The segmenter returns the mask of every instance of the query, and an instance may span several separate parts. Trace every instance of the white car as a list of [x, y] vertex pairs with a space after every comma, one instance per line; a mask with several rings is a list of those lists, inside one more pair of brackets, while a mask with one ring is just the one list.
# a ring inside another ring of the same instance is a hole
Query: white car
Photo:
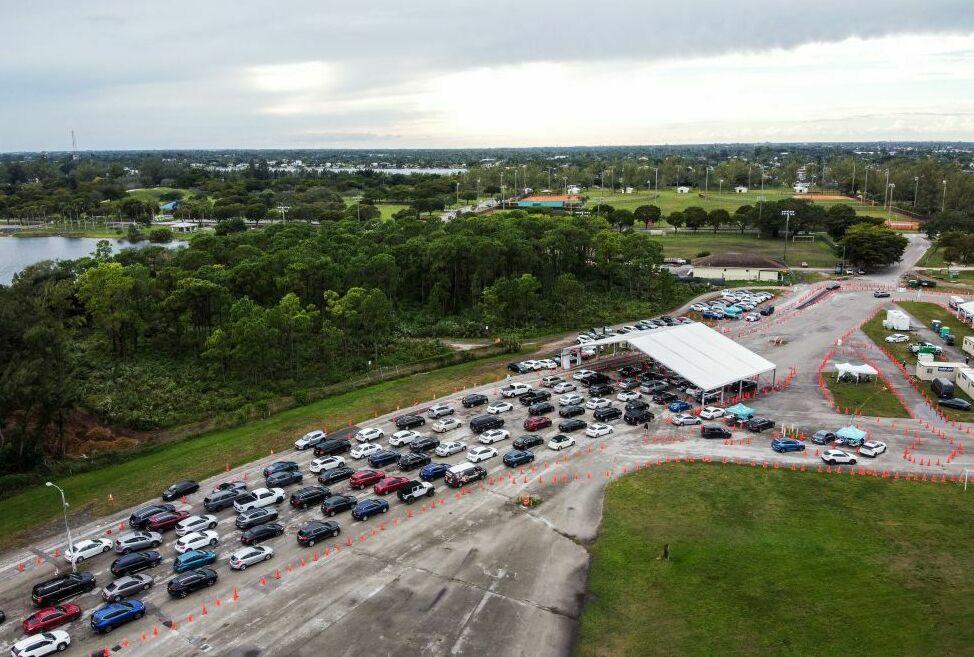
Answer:
[[491, 447], [477, 446], [473, 447], [467, 452], [466, 457], [469, 462], [474, 463], [480, 462], [497, 456], [498, 454], [497, 450]]
[[744, 321], [749, 322], [756, 322], [760, 320], [761, 316], [757, 313], [749, 313], [743, 316]]
[[273, 548], [262, 545], [257, 545], [239, 549], [232, 553], [229, 559], [229, 565], [231, 569], [244, 571], [248, 566], [268, 560], [273, 557], [274, 553]]
[[452, 415], [455, 413], [455, 409], [451, 406], [445, 403], [435, 403], [427, 411], [427, 415], [432, 418], [438, 418]]
[[453, 417], [447, 417], [437, 421], [437, 422], [432, 425], [432, 430], [437, 433], [444, 433], [461, 427], [462, 423], [457, 419]]
[[64, 550], [64, 557], [67, 562], [79, 564], [91, 557], [111, 551], [114, 544], [112, 540], [107, 538], [98, 538], [96, 539], [88, 539], [76, 542], [72, 547]]
[[860, 455], [874, 458], [887, 451], [887, 446], [884, 442], [870, 440], [862, 444], [859, 450]]
[[315, 446], [322, 441], [326, 439], [327, 433], [321, 430], [315, 430], [305, 434], [305, 435], [295, 441], [294, 445], [297, 450], [304, 450]]
[[444, 457], [461, 452], [467, 449], [467, 444], [460, 441], [448, 441], [442, 443], [435, 448], [434, 453], [438, 456]]
[[188, 551], [198, 549], [203, 549], [209, 547], [215, 547], [219, 542], [219, 536], [217, 532], [209, 530], [190, 533], [182, 537], [175, 542], [174, 548], [177, 553], [182, 554]]
[[587, 369], [579, 369], [574, 372], [572, 376], [573, 380], [579, 381], [590, 375], [597, 373]]
[[595, 397], [590, 399], [585, 404], [585, 408], [591, 410], [596, 410], [602, 408], [606, 408], [611, 406], [611, 401], [607, 399]]
[[178, 536], [184, 536], [191, 533], [215, 528], [217, 524], [217, 518], [212, 515], [191, 515], [180, 522], [175, 526], [175, 531]]
[[62, 630], [52, 630], [21, 639], [12, 645], [10, 652], [13, 657], [40, 657], [65, 650], [71, 643], [69, 634]]
[[576, 442], [574, 438], [569, 436], [559, 434], [555, 436], [547, 443], [547, 447], [552, 450], [559, 451], [568, 447], [574, 446]]
[[423, 437], [423, 435], [413, 430], [402, 430], [394, 433], [390, 436], [389, 441], [390, 446], [403, 446], [411, 443], [414, 441]]
[[235, 513], [239, 513], [251, 509], [265, 507], [281, 503], [285, 498], [285, 493], [283, 489], [279, 488], [258, 488], [237, 498], [234, 504]]
[[543, 359], [538, 361], [539, 369], [558, 369], [558, 364], [555, 360], [551, 359]]
[[514, 407], [510, 402], [504, 401], [493, 401], [487, 407], [487, 413], [493, 414], [497, 414], [505, 412], [512, 411]]
[[552, 391], [557, 394], [562, 394], [574, 391], [578, 388], [575, 384], [568, 382], [562, 382], [553, 386]]
[[886, 337], [885, 341], [889, 343], [900, 343], [909, 341], [909, 337], [904, 334], [895, 333]]
[[827, 450], [823, 452], [821, 457], [823, 461], [830, 465], [843, 464], [855, 465], [857, 461], [854, 456], [841, 450]]
[[492, 429], [484, 432], [479, 438], [479, 442], [483, 444], [490, 444], [511, 438], [510, 437], [510, 433], [506, 430], [502, 429]]
[[588, 426], [585, 431], [585, 435], [592, 438], [596, 438], [613, 433], [613, 428], [611, 425], [600, 423], [593, 423]]
[[723, 408], [715, 407], [711, 406], [707, 406], [702, 409], [699, 415], [701, 418], [710, 420], [718, 418], [723, 417], [725, 413]]
[[683, 413], [675, 415], [671, 418], [671, 423], [676, 426], [693, 425], [700, 424], [701, 422], [700, 418], [694, 415]]
[[381, 439], [384, 435], [384, 431], [379, 428], [371, 427], [373, 428], [364, 428], [358, 431], [355, 435], [356, 441], [363, 443]]
[[704, 312], [709, 308], [705, 305], [700, 303], [695, 303], [690, 306], [690, 310], [697, 312]]
[[354, 459], [362, 459], [367, 457], [376, 452], [380, 451], [381, 447], [378, 443], [364, 443], [354, 446], [349, 453], [350, 457]]
[[527, 360], [520, 363], [520, 364], [534, 371], [541, 369], [541, 366], [538, 360]]
[[122, 554], [127, 554], [134, 551], [155, 548], [162, 544], [162, 537], [161, 533], [142, 530], [131, 531], [117, 537], [114, 546], [115, 552]]
[[575, 393], [569, 393], [559, 398], [558, 403], [559, 406], [565, 406], [578, 405], [584, 403], [584, 397], [579, 394]]
[[529, 384], [516, 382], [508, 385], [508, 386], [501, 388], [500, 392], [503, 397], [508, 398], [516, 397], [532, 390]]
[[620, 392], [617, 396], [617, 400], [624, 402], [627, 402], [639, 399], [641, 397], [640, 393], [635, 390], [628, 390]]
[[327, 456], [315, 459], [309, 465], [310, 472], [315, 473], [319, 473], [323, 471], [345, 466], [345, 459], [338, 456]]

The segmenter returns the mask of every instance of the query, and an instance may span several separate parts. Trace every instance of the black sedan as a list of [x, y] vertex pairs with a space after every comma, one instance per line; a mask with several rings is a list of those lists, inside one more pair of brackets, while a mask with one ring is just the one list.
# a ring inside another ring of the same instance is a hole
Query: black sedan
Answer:
[[563, 433], [575, 431], [587, 428], [587, 424], [585, 421], [575, 418], [571, 418], [561, 421], [558, 425], [558, 430]]
[[354, 469], [346, 466], [341, 466], [341, 467], [329, 469], [321, 472], [318, 477], [319, 483], [326, 485], [331, 485], [351, 477], [355, 471]]
[[318, 457], [343, 453], [351, 450], [351, 443], [348, 439], [333, 438], [322, 441], [314, 447], [314, 456]]
[[652, 401], [657, 404], [667, 404], [678, 399], [677, 394], [670, 392], [662, 392], [652, 395]]
[[330, 491], [326, 488], [319, 486], [310, 486], [299, 490], [291, 496], [290, 503], [294, 508], [300, 509], [304, 509], [319, 503], [330, 496]]
[[646, 401], [641, 399], [637, 399], [629, 402], [626, 404], [625, 409], [627, 411], [638, 411], [648, 409], [649, 405]]
[[265, 478], [271, 475], [279, 472], [296, 471], [300, 469], [299, 464], [293, 461], [277, 461], [267, 466], [263, 469], [263, 475]]
[[409, 444], [410, 451], [418, 453], [431, 451], [440, 445], [440, 441], [438, 439], [431, 437], [425, 437], [418, 439]]
[[322, 503], [321, 508], [322, 512], [325, 516], [332, 517], [341, 512], [348, 511], [355, 507], [358, 502], [357, 498], [353, 496], [343, 495], [335, 495], [327, 499]]
[[281, 487], [285, 487], [303, 482], [303, 473], [295, 470], [276, 472], [270, 475], [266, 479], [266, 484], [268, 488]]
[[167, 502], [175, 500], [198, 491], [200, 487], [197, 481], [190, 480], [182, 480], [174, 483], [165, 490], [162, 495], [162, 499]]
[[392, 450], [379, 450], [368, 457], [369, 464], [374, 468], [380, 468], [398, 461], [400, 456], [399, 452]]
[[200, 589], [211, 586], [216, 583], [218, 576], [215, 570], [211, 568], [200, 568], [182, 573], [173, 578], [168, 584], [167, 589], [171, 596], [181, 598], [185, 598], [191, 593]]
[[489, 400], [487, 396], [479, 393], [473, 393], [462, 398], [461, 403], [465, 408], [470, 408], [488, 403]]
[[161, 563], [162, 557], [158, 551], [150, 551], [134, 552], [123, 556], [115, 560], [111, 565], [110, 569], [112, 573], [116, 578], [132, 574], [155, 567]]
[[281, 536], [284, 532], [284, 527], [281, 523], [272, 522], [270, 523], [261, 524], [244, 531], [241, 535], [241, 542], [245, 545], [255, 545], [267, 540]]
[[534, 434], [526, 434], [519, 437], [513, 441], [513, 446], [515, 450], [523, 451], [531, 449], [545, 444], [545, 440], [541, 436]]
[[563, 418], [570, 418], [578, 416], [584, 414], [585, 410], [582, 406], [578, 405], [572, 405], [563, 407], [559, 411], [559, 416]]
[[428, 454], [417, 452], [409, 452], [403, 454], [399, 457], [398, 466], [401, 471], [409, 471], [426, 465], [431, 462], [431, 458]]
[[297, 542], [304, 547], [312, 547], [319, 541], [329, 538], [334, 538], [340, 535], [341, 529], [337, 522], [330, 521], [311, 521], [302, 526], [297, 534]]
[[958, 398], [951, 398], [947, 399], [943, 399], [938, 402], [940, 406], [963, 411], [970, 411], [972, 408], [972, 404], [966, 400]]
[[424, 417], [418, 415], [406, 414], [407, 415], [398, 416], [395, 420], [396, 427], [401, 430], [408, 429], [412, 429], [424, 425], [426, 421]]

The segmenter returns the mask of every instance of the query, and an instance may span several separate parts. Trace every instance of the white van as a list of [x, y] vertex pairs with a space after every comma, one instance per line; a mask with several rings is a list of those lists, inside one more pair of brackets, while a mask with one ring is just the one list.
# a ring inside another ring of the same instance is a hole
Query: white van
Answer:
[[445, 483], [450, 486], [456, 488], [485, 477], [487, 473], [483, 467], [470, 462], [466, 462], [452, 467], [446, 472], [444, 477]]
[[961, 297], [957, 296], [950, 296], [948, 302], [949, 308], [953, 310], [957, 310], [959, 305], [965, 303], [965, 299]]

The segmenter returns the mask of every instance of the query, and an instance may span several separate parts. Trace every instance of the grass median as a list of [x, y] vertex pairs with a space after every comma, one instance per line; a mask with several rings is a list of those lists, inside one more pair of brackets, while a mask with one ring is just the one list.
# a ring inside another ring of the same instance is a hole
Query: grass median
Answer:
[[[75, 511], [88, 519], [155, 498], [172, 481], [182, 478], [202, 479], [223, 472], [227, 464], [234, 467], [289, 447], [297, 437], [312, 429], [326, 426], [333, 429], [369, 419], [421, 401], [452, 393], [456, 389], [485, 384], [503, 378], [509, 353], [388, 381], [350, 391], [234, 428], [212, 432], [164, 446], [118, 464], [58, 479]], [[51, 490], [43, 486], [34, 486], [0, 500], [0, 549], [26, 542], [30, 531], [60, 517], [60, 503]]]
[[[587, 601], [581, 617], [576, 653], [578, 657], [677, 655], [874, 655], [969, 654], [974, 641], [974, 597], [974, 558], [969, 548], [974, 536], [974, 525], [956, 521], [974, 512], [974, 500], [958, 486], [917, 484], [895, 481], [698, 464], [644, 470], [608, 485], [601, 532], [593, 547]], [[664, 545], [669, 545], [669, 560], [660, 559]]]
[[838, 380], [836, 374], [829, 374], [824, 377], [827, 386], [836, 404], [844, 411], [848, 409], [848, 414], [859, 414], [871, 417], [890, 417], [894, 418], [909, 417], [909, 413], [900, 400], [886, 384], [883, 380], [879, 379], [872, 381], [858, 383]]

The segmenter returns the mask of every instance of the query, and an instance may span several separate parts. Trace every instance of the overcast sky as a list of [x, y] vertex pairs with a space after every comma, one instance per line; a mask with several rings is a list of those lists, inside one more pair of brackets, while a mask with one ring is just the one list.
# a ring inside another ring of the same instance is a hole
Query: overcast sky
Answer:
[[50, 0], [43, 2], [4, 2], [0, 7], [0, 151], [68, 149], [73, 128], [81, 148], [454, 147], [904, 139], [974, 140], [974, 9], [970, 0], [818, 0], [814, 3], [791, 0], [605, 0], [584, 3], [547, 0], [370, 0], [363, 2], [324, 0], [209, 0], [150, 2]]

